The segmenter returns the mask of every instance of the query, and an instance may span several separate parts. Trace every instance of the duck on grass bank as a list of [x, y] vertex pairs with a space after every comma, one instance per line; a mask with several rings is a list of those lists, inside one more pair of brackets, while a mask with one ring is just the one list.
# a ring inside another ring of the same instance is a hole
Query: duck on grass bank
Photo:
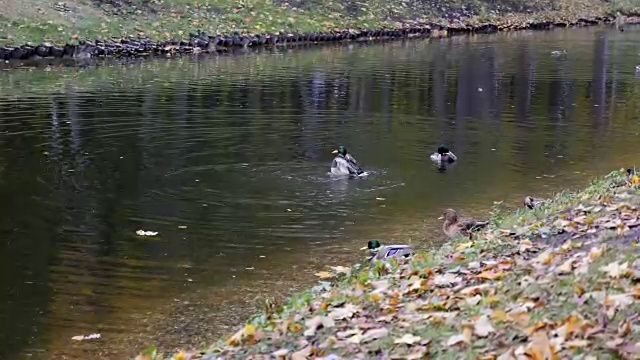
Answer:
[[472, 233], [481, 229], [487, 226], [489, 222], [487, 221], [480, 221], [470, 218], [459, 217], [454, 209], [448, 209], [437, 219], [441, 220], [444, 219], [443, 228], [444, 233], [451, 238], [454, 238], [460, 235], [467, 237], [471, 237]]
[[537, 198], [530, 196], [526, 196], [524, 199], [524, 206], [528, 208], [529, 209], [534, 209], [539, 207], [544, 201], [543, 199]]
[[371, 252], [371, 256], [370, 261], [381, 260], [387, 260], [393, 257], [400, 258], [406, 258], [411, 256], [416, 252], [408, 245], [392, 245], [382, 246], [378, 240], [369, 240], [367, 246], [360, 249], [365, 250], [369, 249]]
[[360, 176], [366, 174], [357, 163], [357, 162], [353, 156], [349, 154], [346, 147], [341, 145], [338, 149], [333, 151], [332, 154], [337, 154], [333, 160], [331, 166], [331, 174], [339, 176]]

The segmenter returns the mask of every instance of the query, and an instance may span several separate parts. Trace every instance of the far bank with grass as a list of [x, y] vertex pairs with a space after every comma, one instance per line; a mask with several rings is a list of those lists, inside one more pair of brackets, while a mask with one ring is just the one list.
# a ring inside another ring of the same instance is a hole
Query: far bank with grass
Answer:
[[307, 359], [311, 358], [342, 359], [382, 358], [397, 359], [439, 358], [444, 359], [561, 359], [639, 358], [640, 353], [640, 250], [637, 245], [640, 234], [640, 176], [629, 177], [622, 169], [596, 180], [583, 191], [561, 193], [533, 210], [525, 209], [509, 213], [493, 212], [489, 227], [472, 238], [455, 239], [438, 249], [418, 252], [413, 258], [346, 268], [327, 268], [334, 278], [306, 292], [293, 295], [285, 305], [270, 304], [236, 333], [216, 343], [206, 350], [159, 354], [150, 348], [136, 359]]
[[640, 13], [640, 6], [632, 0], [607, 1], [603, 0], [475, 0], [468, 1], [448, 0], [376, 0], [366, 1], [344, 0], [142, 0], [0, 0], [0, 45], [17, 45], [47, 42], [60, 44], [77, 42], [82, 39], [88, 40], [133, 37], [147, 37], [156, 41], [188, 38], [190, 32], [203, 31], [209, 34], [252, 33], [258, 34], [279, 33], [325, 32], [333, 30], [397, 28], [409, 24], [434, 22], [446, 25], [491, 23], [496, 24], [511, 24], [541, 21], [571, 22], [578, 19], [612, 15], [619, 11], [628, 14]]

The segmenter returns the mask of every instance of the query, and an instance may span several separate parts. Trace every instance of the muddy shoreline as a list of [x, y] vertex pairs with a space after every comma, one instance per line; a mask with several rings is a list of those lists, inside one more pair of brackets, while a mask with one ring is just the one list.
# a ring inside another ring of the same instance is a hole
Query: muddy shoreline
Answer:
[[[0, 58], [4, 63], [4, 67], [26, 66], [30, 63], [55, 59], [76, 61], [106, 58], [141, 58], [159, 56], [169, 56], [185, 54], [222, 54], [243, 51], [264, 50], [287, 47], [313, 46], [319, 44], [353, 42], [361, 43], [365, 42], [413, 38], [444, 37], [473, 34], [488, 34], [503, 31], [532, 30], [548, 30], [556, 28], [582, 27], [613, 23], [617, 18], [604, 16], [588, 18], [580, 18], [570, 21], [559, 21], [489, 23], [475, 25], [463, 24], [447, 26], [433, 23], [427, 24], [417, 24], [394, 29], [346, 30], [326, 32], [308, 33], [248, 34], [212, 35], [204, 33], [191, 34], [187, 40], [156, 41], [144, 37], [119, 39], [87, 41], [82, 40], [75, 44], [56, 45], [51, 43], [34, 44], [26, 44], [18, 46], [0, 46]], [[628, 23], [635, 23], [635, 18], [629, 18]]]

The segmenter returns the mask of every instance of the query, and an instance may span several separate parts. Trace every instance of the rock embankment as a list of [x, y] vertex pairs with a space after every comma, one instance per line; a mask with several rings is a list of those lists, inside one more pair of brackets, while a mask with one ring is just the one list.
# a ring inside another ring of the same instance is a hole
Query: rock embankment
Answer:
[[391, 29], [357, 30], [350, 29], [338, 31], [306, 33], [244, 34], [236, 33], [228, 35], [210, 35], [200, 32], [191, 34], [187, 40], [156, 41], [144, 37], [88, 41], [82, 40], [75, 44], [56, 45], [51, 43], [29, 44], [18, 46], [0, 46], [0, 60], [12, 61], [52, 58], [67, 58], [140, 57], [160, 55], [207, 53], [219, 53], [232, 51], [238, 49], [265, 48], [283, 46], [293, 46], [337, 42], [354, 41], [358, 42], [419, 37], [438, 37], [479, 33], [492, 33], [500, 31], [521, 30], [546, 30], [554, 28], [588, 26], [611, 22], [616, 19], [604, 17], [581, 18], [571, 22], [561, 22], [551, 21], [516, 23], [445, 26], [436, 24], [418, 24], [401, 28]]

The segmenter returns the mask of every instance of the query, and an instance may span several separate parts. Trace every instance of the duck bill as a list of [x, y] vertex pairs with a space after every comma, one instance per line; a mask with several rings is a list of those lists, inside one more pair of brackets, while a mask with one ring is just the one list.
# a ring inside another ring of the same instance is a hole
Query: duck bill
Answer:
[[366, 246], [361, 248], [359, 249], [361, 250], [366, 250], [369, 248]]
[[445, 217], [441, 216], [437, 218], [439, 219], [437, 220], [440, 220], [445, 219], [443, 218]]
[[332, 151], [332, 154], [337, 154], [338, 152], [337, 148], [336, 150]]

